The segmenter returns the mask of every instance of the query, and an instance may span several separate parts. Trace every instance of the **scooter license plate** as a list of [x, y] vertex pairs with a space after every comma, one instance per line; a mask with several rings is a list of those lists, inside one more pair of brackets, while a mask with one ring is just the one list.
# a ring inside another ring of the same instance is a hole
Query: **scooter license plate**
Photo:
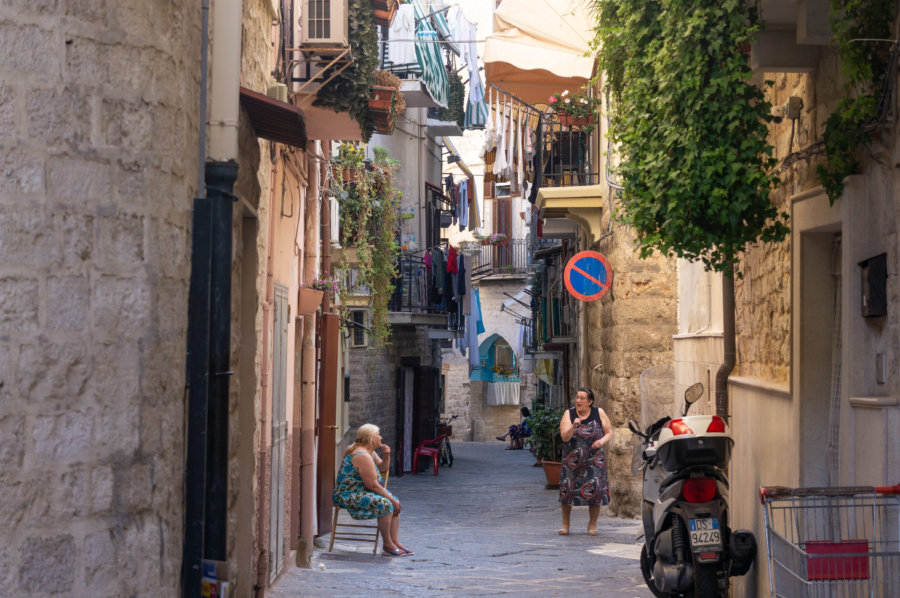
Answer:
[[696, 519], [690, 519], [689, 524], [690, 545], [695, 552], [712, 548], [720, 550], [722, 545], [721, 535], [719, 526], [719, 522], [717, 518], [700, 518]]

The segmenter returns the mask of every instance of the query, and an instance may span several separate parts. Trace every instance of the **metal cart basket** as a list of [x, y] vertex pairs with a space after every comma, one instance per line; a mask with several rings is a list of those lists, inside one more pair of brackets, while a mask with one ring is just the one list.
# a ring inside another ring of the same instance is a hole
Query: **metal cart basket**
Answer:
[[892, 487], [817, 487], [802, 488], [762, 487], [760, 493], [764, 513], [770, 594], [771, 598], [885, 598], [900, 597], [900, 484]]

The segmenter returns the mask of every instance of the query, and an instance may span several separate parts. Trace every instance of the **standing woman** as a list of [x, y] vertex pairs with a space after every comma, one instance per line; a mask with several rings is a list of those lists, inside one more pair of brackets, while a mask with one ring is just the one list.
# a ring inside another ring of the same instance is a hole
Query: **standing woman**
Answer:
[[[384, 488], [382, 473], [387, 472], [389, 467], [391, 448], [383, 444], [379, 428], [372, 424], [365, 424], [359, 427], [357, 440], [345, 451], [343, 462], [337, 477], [333, 495], [334, 504], [347, 510], [353, 519], [358, 520], [377, 519], [377, 525], [383, 540], [383, 554], [391, 556], [402, 556], [413, 553], [400, 544], [398, 536], [401, 505], [398, 499]], [[374, 451], [381, 448], [383, 459]]]
[[589, 388], [579, 388], [576, 394], [575, 406], [566, 410], [560, 421], [560, 433], [565, 446], [560, 479], [560, 500], [562, 512], [562, 526], [558, 534], [568, 536], [572, 506], [589, 506], [588, 535], [597, 536], [596, 526], [601, 505], [608, 505], [610, 498], [604, 446], [612, 440], [612, 428], [607, 415], [602, 409], [593, 406], [594, 394]]

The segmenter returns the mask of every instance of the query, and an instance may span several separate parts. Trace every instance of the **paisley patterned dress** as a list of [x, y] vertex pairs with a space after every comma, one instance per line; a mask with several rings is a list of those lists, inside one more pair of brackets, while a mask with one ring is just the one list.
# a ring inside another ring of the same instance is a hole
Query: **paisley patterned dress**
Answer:
[[[577, 506], [607, 505], [610, 499], [608, 478], [604, 449], [592, 449], [591, 445], [605, 435], [603, 430], [598, 408], [591, 406], [591, 413], [575, 430], [572, 437], [564, 446], [564, 454], [560, 477], [560, 503]], [[569, 412], [572, 422], [576, 417], [575, 408], [570, 408]]]
[[[348, 511], [352, 518], [356, 520], [365, 520], [374, 519], [392, 513], [394, 508], [391, 502], [386, 498], [367, 489], [357, 468], [352, 461], [353, 455], [361, 453], [353, 453], [345, 457], [337, 477], [332, 497], [334, 504]], [[379, 471], [378, 476], [378, 482], [383, 485], [383, 479]]]

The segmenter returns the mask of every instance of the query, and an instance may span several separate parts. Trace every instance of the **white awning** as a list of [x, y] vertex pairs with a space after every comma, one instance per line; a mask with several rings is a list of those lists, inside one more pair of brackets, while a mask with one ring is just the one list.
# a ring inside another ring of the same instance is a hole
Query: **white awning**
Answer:
[[546, 103], [551, 94], [566, 89], [576, 90], [593, 75], [594, 59], [586, 54], [593, 35], [594, 16], [589, 9], [586, 0], [504, 0], [494, 15], [494, 34], [487, 37], [484, 54], [486, 80], [530, 104]]

